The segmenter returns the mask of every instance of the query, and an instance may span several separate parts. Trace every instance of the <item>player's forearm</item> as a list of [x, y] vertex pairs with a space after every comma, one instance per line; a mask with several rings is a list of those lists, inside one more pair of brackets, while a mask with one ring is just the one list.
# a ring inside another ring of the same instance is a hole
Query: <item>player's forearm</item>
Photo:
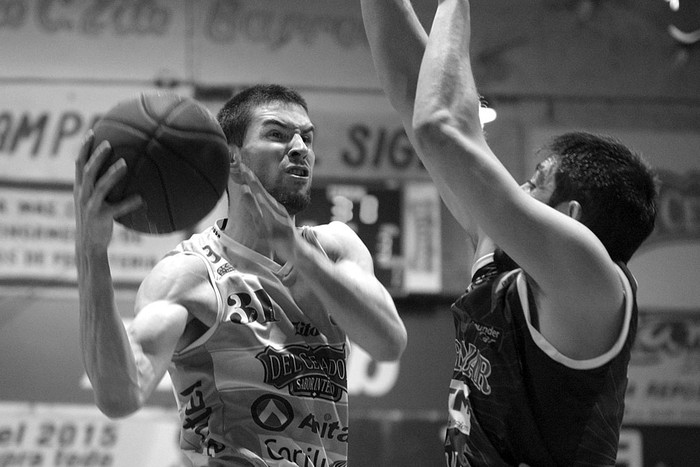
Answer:
[[343, 329], [351, 340], [359, 345], [378, 361], [398, 360], [406, 346], [406, 331], [390, 295], [377, 279], [358, 265], [350, 261], [342, 261], [335, 263], [322, 256], [318, 251], [310, 247], [297, 254], [294, 267], [305, 282], [316, 284], [313, 290], [318, 299], [337, 325]]
[[124, 326], [115, 303], [111, 276], [106, 251], [101, 253], [89, 255], [83, 252], [78, 254], [78, 275], [80, 303], [80, 336], [84, 367], [93, 387], [97, 405], [107, 416], [116, 417], [127, 415], [139, 407], [139, 396], [135, 361]]
[[479, 99], [470, 62], [470, 13], [469, 2], [465, 0], [445, 0], [440, 2], [435, 15], [428, 42], [421, 66], [417, 86], [413, 126], [416, 131], [426, 127], [430, 128], [439, 125], [448, 125], [468, 135], [482, 135], [479, 117]]
[[419, 69], [428, 36], [416, 16], [409, 0], [361, 0], [363, 19], [377, 75], [387, 96], [394, 107], [408, 123], [407, 128], [409, 134]]
[[[444, 0], [439, 3], [432, 25], [419, 73], [412, 127], [414, 132], [416, 151], [435, 183], [446, 206], [470, 237], [473, 245], [477, 245], [481, 233], [475, 215], [466, 201], [491, 183], [491, 178], [473, 174], [478, 172], [483, 164], [483, 156], [489, 152], [484, 138], [479, 115], [479, 100], [470, 63], [470, 22], [469, 2], [462, 0]], [[466, 182], [474, 176], [478, 177], [478, 182]]]

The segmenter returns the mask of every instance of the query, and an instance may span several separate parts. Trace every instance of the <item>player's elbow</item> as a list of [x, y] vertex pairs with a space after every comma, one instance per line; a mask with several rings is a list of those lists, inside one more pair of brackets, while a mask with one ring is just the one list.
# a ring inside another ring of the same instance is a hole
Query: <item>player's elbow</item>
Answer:
[[407, 346], [407, 333], [405, 327], [402, 322], [399, 322], [391, 332], [389, 332], [383, 343], [375, 352], [373, 356], [373, 359], [380, 362], [397, 361], [400, 359]]
[[102, 413], [111, 419], [117, 419], [126, 417], [138, 411], [143, 405], [142, 401], [137, 397], [110, 395], [96, 395], [95, 400], [97, 407]]
[[413, 129], [417, 143], [424, 153], [430, 153], [441, 150], [452, 140], [450, 129], [454, 127], [452, 114], [446, 109], [431, 111], [416, 111], [413, 120]]
[[391, 351], [387, 356], [387, 360], [392, 361], [396, 361], [400, 359], [404, 352], [407, 346], [407, 333], [405, 327], [402, 325], [399, 332], [394, 340]]

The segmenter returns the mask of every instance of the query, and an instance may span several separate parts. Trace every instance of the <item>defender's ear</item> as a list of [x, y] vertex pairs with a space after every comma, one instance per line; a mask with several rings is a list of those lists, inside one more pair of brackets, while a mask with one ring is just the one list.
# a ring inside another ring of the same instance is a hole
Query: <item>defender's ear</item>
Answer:
[[575, 220], [580, 221], [582, 214], [582, 208], [579, 202], [574, 200], [570, 200], [567, 205], [567, 214]]

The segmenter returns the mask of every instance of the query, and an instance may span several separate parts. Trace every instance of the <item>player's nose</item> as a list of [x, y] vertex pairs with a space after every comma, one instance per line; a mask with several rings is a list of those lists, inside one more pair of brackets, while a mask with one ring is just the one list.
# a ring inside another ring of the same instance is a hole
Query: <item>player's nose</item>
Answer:
[[295, 158], [305, 159], [309, 153], [309, 149], [307, 145], [300, 134], [294, 134], [290, 143], [289, 156], [290, 159]]

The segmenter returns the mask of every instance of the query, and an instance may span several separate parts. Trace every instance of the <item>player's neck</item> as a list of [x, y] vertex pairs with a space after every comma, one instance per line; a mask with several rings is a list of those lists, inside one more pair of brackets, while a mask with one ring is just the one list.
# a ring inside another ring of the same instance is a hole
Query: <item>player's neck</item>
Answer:
[[231, 206], [228, 213], [228, 219], [223, 229], [223, 231], [226, 235], [242, 245], [272, 259], [273, 255], [273, 249], [266, 239], [266, 235], [259, 230], [249, 211], [244, 206]]

